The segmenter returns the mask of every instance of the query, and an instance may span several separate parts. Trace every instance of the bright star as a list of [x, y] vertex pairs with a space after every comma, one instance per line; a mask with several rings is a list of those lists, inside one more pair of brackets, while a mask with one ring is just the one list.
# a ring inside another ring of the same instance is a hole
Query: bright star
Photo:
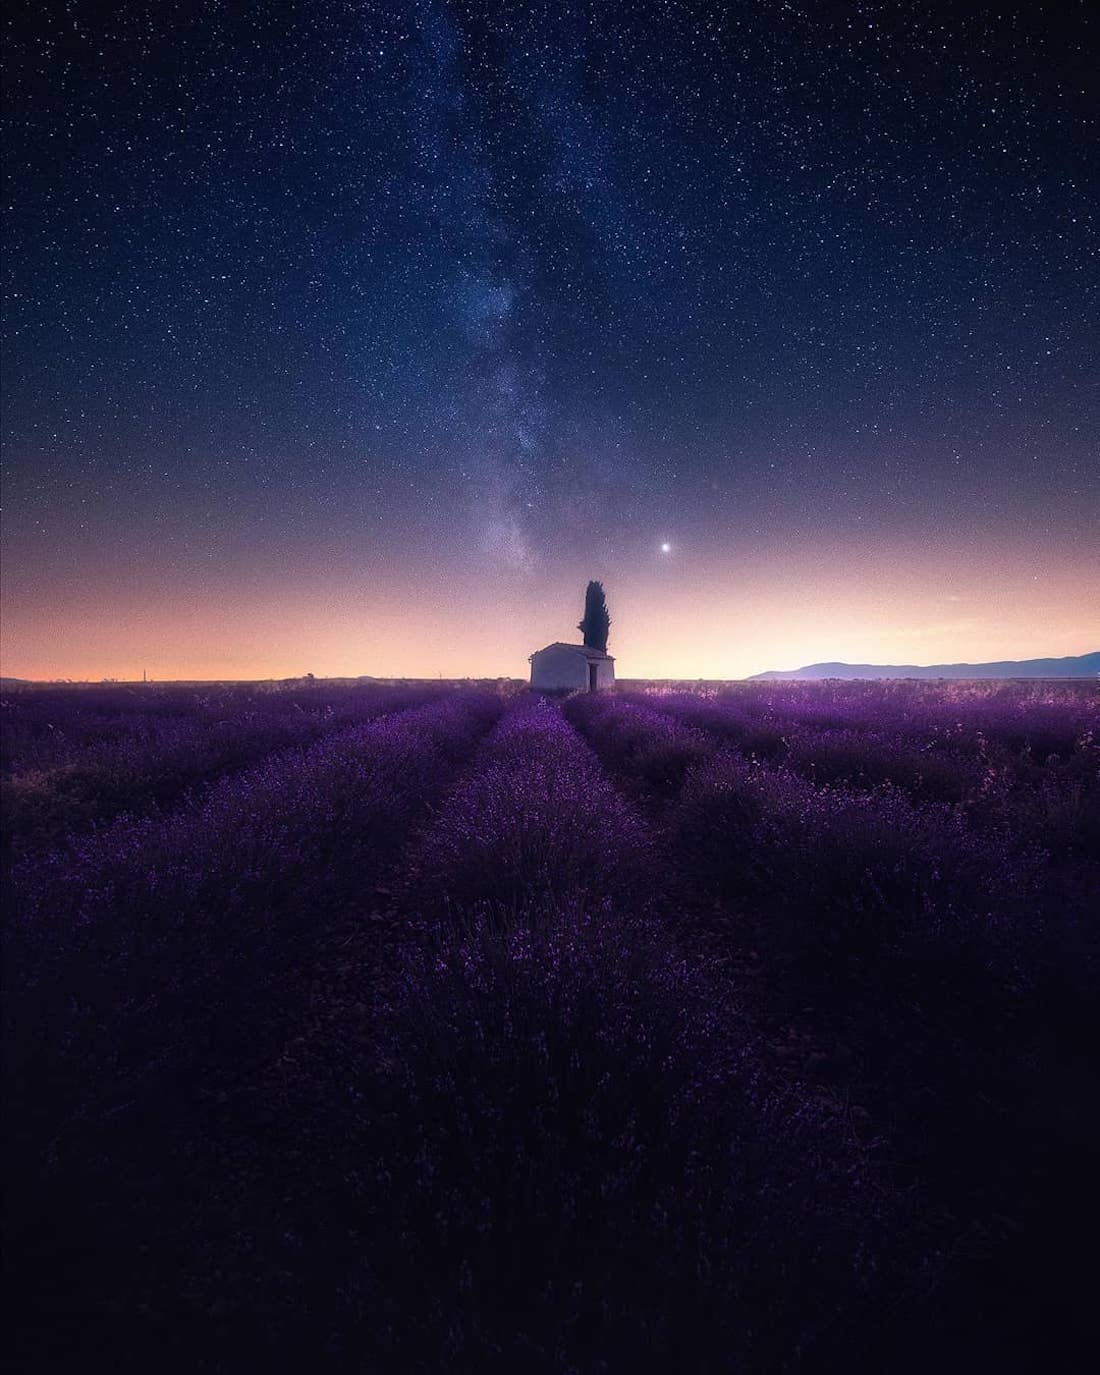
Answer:
[[661, 552], [666, 554], [671, 552], [671, 544], [668, 542], [662, 542], [660, 546]]

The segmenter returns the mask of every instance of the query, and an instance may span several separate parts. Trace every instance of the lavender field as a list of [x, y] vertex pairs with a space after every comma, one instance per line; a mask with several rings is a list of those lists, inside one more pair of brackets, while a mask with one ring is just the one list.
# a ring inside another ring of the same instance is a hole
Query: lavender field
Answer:
[[1095, 1088], [1100, 900], [1100, 693], [1091, 683], [738, 683], [694, 692], [655, 684], [555, 699], [499, 685], [14, 689], [3, 700], [7, 1285], [18, 1355], [37, 1368], [90, 1359], [109, 1370], [408, 1372], [719, 1372], [1084, 1369], [1100, 1130]]

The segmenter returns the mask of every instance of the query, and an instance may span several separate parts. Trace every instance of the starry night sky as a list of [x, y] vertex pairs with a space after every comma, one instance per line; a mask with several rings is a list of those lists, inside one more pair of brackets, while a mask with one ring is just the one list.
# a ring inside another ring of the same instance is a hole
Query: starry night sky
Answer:
[[1079, 653], [1100, 647], [1100, 375], [1096, 72], [1100, 27], [1084, 5], [574, 3], [158, 3], [13, 5], [5, 44], [3, 672], [26, 677], [261, 677], [300, 674], [524, 675], [530, 650], [574, 634], [589, 576], [605, 580], [622, 676], [733, 676], [825, 658], [917, 662]]

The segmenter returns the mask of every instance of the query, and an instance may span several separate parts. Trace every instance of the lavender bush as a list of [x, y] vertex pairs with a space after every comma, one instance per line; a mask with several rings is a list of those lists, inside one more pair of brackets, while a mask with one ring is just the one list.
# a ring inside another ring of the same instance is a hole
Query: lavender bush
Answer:
[[565, 721], [558, 706], [548, 699], [527, 698], [514, 705], [487, 743], [477, 766], [445, 803], [409, 860], [409, 873], [419, 907], [497, 902], [515, 911], [548, 899], [613, 895], [618, 903], [639, 906], [652, 879], [651, 843], [642, 824], [601, 771], [595, 756]]
[[682, 853], [707, 888], [737, 902], [744, 910], [768, 913], [762, 939], [792, 940], [800, 953], [820, 965], [831, 953], [868, 955], [902, 940], [949, 939], [958, 948], [975, 941], [992, 950], [1017, 936], [1036, 893], [1038, 856], [988, 832], [977, 838], [956, 810], [933, 805], [916, 806], [898, 791], [884, 787], [871, 794], [834, 787], [818, 788], [784, 768], [765, 768], [723, 751], [689, 774], [674, 821]]
[[644, 705], [609, 696], [584, 695], [573, 698], [566, 709], [569, 717], [593, 744], [603, 760], [620, 773], [628, 774], [640, 788], [665, 796], [673, 794], [679, 790], [687, 770], [707, 757], [714, 747], [701, 732], [675, 722], [667, 713], [655, 711]]

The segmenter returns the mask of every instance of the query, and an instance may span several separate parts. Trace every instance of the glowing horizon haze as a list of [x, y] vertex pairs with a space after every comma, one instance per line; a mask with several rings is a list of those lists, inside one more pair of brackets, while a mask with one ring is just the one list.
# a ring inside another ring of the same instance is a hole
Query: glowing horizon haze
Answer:
[[[680, 567], [638, 567], [630, 577], [603, 570], [613, 621], [610, 642], [620, 678], [741, 678], [768, 668], [793, 668], [819, 661], [925, 664], [1075, 655], [1095, 651], [1100, 635], [1090, 608], [1100, 605], [1100, 577], [1083, 583], [1075, 570], [1016, 571], [1007, 558], [992, 556], [969, 576], [914, 548], [897, 557], [867, 554], [843, 563], [834, 551], [815, 563], [743, 553], [699, 567], [683, 555]], [[585, 579], [577, 572], [502, 578], [478, 574], [461, 583], [426, 580], [416, 595], [420, 610], [411, 632], [404, 607], [377, 608], [371, 594], [371, 578], [348, 568], [335, 593], [320, 570], [298, 569], [239, 584], [234, 609], [212, 629], [209, 608], [233, 583], [222, 569], [175, 586], [150, 584], [136, 594], [122, 577], [108, 576], [102, 589], [73, 587], [64, 611], [44, 609], [23, 631], [24, 653], [19, 662], [4, 654], [4, 674], [31, 679], [159, 679], [261, 679], [299, 676], [526, 677], [528, 653], [556, 639], [578, 640]]]

